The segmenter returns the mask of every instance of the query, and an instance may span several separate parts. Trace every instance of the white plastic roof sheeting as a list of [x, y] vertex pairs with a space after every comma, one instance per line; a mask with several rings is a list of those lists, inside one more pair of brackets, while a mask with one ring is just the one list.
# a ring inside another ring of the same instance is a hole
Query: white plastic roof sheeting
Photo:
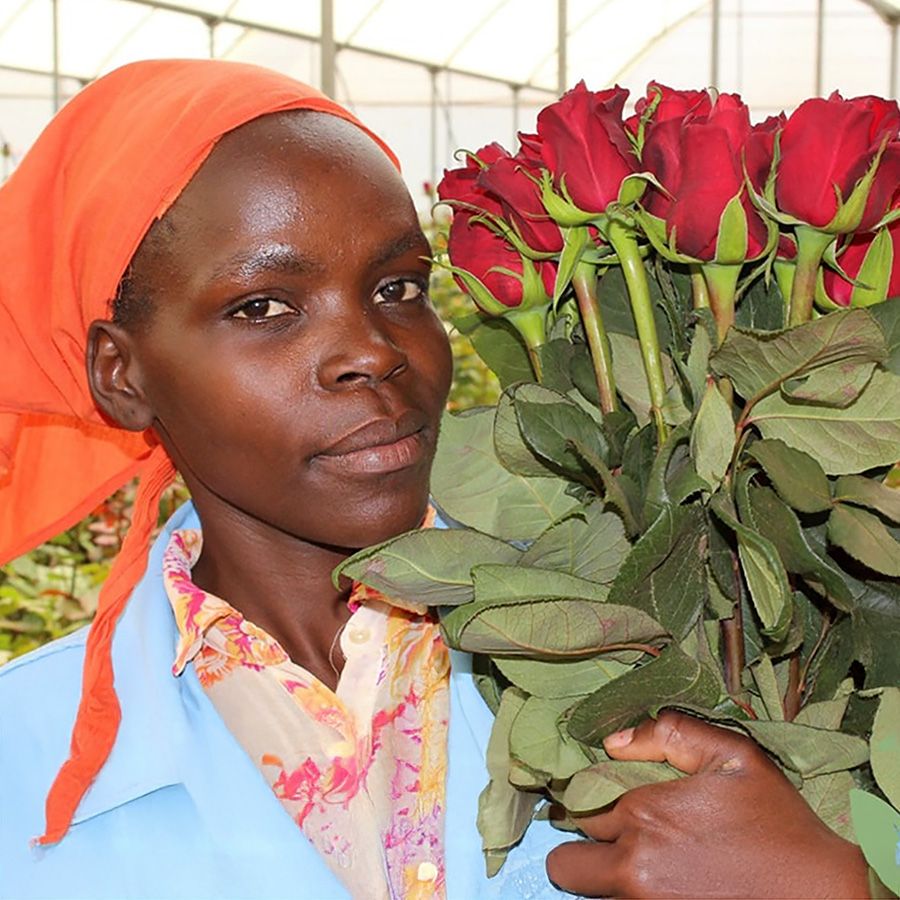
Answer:
[[583, 78], [593, 90], [620, 83], [639, 96], [651, 78], [679, 87], [700, 87], [714, 82], [722, 90], [740, 92], [758, 118], [794, 106], [809, 96], [839, 89], [847, 96], [869, 93], [897, 96], [899, 0], [458, 0], [431, 3], [415, 0], [0, 0], [0, 140], [5, 146], [0, 177], [9, 172], [56, 108], [88, 81], [124, 63], [147, 57], [221, 57], [265, 64], [326, 89], [385, 137], [401, 158], [414, 198], [427, 206], [423, 182], [433, 183], [459, 146], [475, 148], [494, 138], [511, 146], [517, 129], [531, 129], [537, 109], [557, 95], [559, 88]]

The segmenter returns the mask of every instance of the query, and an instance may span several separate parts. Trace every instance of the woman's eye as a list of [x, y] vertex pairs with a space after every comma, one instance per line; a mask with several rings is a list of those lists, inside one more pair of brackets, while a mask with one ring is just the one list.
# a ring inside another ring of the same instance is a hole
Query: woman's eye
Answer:
[[427, 287], [422, 283], [409, 279], [402, 279], [389, 283], [381, 288], [377, 295], [382, 302], [414, 302], [423, 299], [427, 293]]
[[255, 298], [246, 302], [231, 314], [235, 318], [258, 320], [296, 313], [295, 309], [283, 301], [271, 298]]

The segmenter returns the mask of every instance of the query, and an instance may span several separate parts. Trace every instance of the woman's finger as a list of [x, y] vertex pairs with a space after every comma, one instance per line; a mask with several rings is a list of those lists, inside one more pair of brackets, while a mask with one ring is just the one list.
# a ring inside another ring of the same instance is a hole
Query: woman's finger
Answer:
[[573, 894], [588, 897], [611, 897], [620, 896], [618, 880], [619, 862], [619, 850], [614, 842], [610, 843], [583, 840], [564, 843], [553, 849], [547, 857], [546, 866], [548, 877], [558, 887]]
[[751, 754], [759, 752], [749, 739], [735, 732], [700, 720], [692, 716], [664, 709], [656, 719], [647, 719], [634, 728], [614, 733], [605, 739], [604, 747], [608, 755], [615, 759], [667, 762], [681, 772], [692, 774], [702, 771], [716, 770], [725, 774], [742, 770]]

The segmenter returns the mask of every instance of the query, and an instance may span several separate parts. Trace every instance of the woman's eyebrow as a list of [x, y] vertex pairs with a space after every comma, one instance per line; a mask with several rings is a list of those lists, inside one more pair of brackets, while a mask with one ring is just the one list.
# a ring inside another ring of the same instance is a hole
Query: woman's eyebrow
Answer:
[[375, 267], [388, 263], [404, 255], [412, 250], [419, 250], [421, 255], [431, 258], [431, 250], [427, 240], [421, 230], [415, 228], [387, 242], [375, 251], [369, 262]]
[[313, 258], [299, 254], [291, 245], [268, 245], [246, 252], [235, 254], [214, 269], [211, 276], [212, 280], [237, 275], [248, 279], [259, 273], [270, 272], [282, 274], [296, 274], [300, 275], [323, 270], [324, 266], [322, 262]]

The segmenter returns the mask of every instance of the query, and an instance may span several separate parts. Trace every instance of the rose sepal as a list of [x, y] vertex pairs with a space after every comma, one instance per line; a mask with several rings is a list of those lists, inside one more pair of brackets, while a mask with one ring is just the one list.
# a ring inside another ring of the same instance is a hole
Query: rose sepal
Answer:
[[[862, 264], [855, 278], [839, 269], [839, 274], [853, 286], [850, 297], [849, 306], [854, 308], [872, 306], [887, 300], [893, 266], [894, 248], [888, 229], [882, 229], [876, 235], [867, 251]], [[820, 269], [816, 287], [815, 303], [820, 309], [829, 310], [843, 309], [848, 307], [833, 300], [825, 290], [823, 273]]]

